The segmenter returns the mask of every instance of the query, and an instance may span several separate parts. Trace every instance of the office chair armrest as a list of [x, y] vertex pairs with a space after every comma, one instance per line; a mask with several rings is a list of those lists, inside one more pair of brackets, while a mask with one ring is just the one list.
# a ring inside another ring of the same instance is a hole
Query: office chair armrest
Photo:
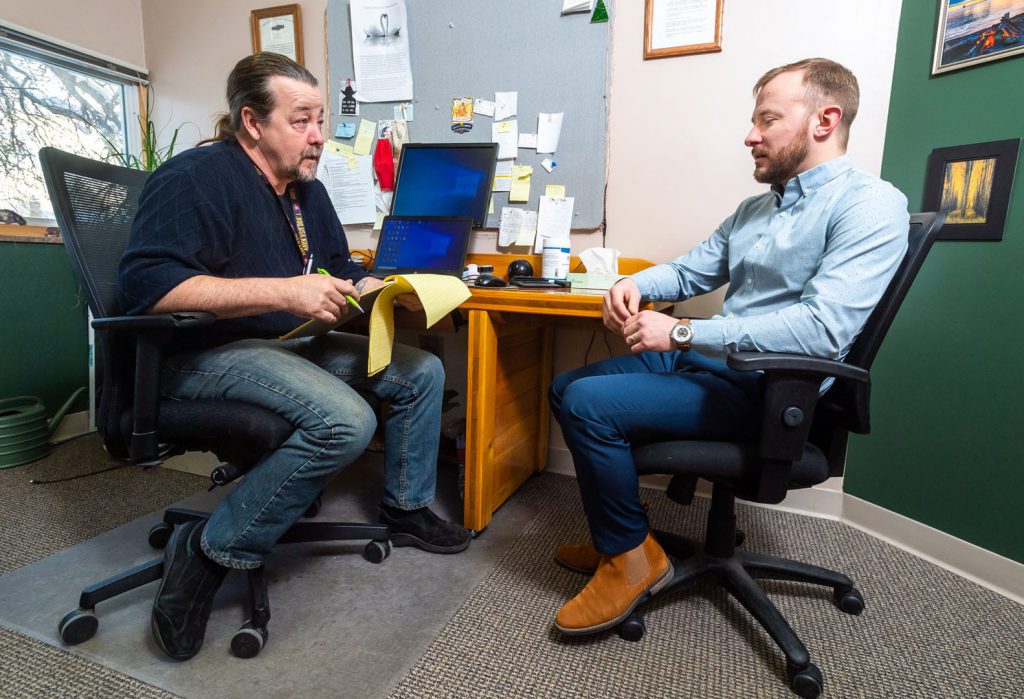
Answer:
[[819, 383], [830, 376], [865, 383], [869, 382], [870, 376], [867, 370], [839, 361], [797, 354], [743, 351], [731, 353], [727, 358], [728, 367], [738, 371], [765, 371], [780, 370], [792, 374], [816, 376]]
[[93, 328], [100, 330], [132, 331], [174, 329], [211, 324], [217, 320], [213, 314], [205, 312], [180, 312], [176, 313], [131, 316], [118, 316], [94, 319], [92, 323]]
[[133, 336], [135, 341], [135, 368], [131, 416], [132, 422], [128, 451], [132, 463], [149, 463], [158, 458], [160, 448], [158, 437], [159, 393], [163, 348], [177, 330], [212, 324], [216, 319], [214, 315], [206, 312], [181, 312], [177, 313], [99, 318], [93, 321], [93, 326], [96, 330]]

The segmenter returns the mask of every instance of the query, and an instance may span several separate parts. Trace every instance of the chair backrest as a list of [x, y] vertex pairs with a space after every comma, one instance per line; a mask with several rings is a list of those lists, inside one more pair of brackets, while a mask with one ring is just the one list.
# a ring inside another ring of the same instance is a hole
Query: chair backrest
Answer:
[[[944, 221], [944, 215], [930, 212], [911, 215], [907, 252], [901, 264], [844, 361], [869, 370], [886, 335], [897, 313], [935, 240]], [[846, 433], [851, 432], [864, 434], [870, 431], [869, 403], [869, 385], [836, 378], [835, 383], [820, 401], [815, 412], [814, 425], [810, 440], [829, 455], [831, 475], [840, 475], [845, 457]]]
[[39, 153], [44, 179], [75, 275], [86, 293], [91, 311], [96, 318], [121, 315], [116, 298], [118, 265], [126, 246], [141, 192], [149, 173], [95, 161], [45, 146]]

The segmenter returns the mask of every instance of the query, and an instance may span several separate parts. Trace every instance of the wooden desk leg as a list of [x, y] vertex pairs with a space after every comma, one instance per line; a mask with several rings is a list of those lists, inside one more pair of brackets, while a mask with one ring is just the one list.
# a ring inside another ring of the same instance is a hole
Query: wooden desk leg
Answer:
[[549, 323], [545, 323], [543, 327], [541, 365], [538, 383], [539, 389], [539, 396], [536, 450], [536, 471], [542, 470], [547, 466], [550, 418], [550, 410], [548, 395], [552, 377], [554, 327]]
[[469, 310], [467, 425], [465, 457], [464, 526], [480, 532], [490, 522], [494, 507], [492, 500], [492, 484], [493, 470], [489, 467], [493, 460], [494, 400], [497, 355], [497, 332], [490, 314], [481, 310]]

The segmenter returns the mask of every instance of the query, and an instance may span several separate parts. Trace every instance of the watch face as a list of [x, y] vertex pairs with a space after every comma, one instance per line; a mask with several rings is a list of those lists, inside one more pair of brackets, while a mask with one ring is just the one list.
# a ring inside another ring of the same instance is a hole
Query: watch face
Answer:
[[693, 336], [692, 328], [689, 323], [678, 323], [672, 328], [671, 337], [674, 342], [679, 345], [683, 345], [689, 343]]

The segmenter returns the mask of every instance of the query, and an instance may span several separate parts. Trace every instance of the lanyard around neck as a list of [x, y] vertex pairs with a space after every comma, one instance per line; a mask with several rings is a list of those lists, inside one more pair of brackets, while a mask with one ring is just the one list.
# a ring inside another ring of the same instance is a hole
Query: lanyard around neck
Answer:
[[304, 264], [309, 260], [309, 251], [308, 240], [302, 214], [301, 208], [298, 202], [294, 187], [288, 185], [287, 189], [292, 206], [292, 210], [295, 218], [295, 226], [292, 230], [296, 243]]

